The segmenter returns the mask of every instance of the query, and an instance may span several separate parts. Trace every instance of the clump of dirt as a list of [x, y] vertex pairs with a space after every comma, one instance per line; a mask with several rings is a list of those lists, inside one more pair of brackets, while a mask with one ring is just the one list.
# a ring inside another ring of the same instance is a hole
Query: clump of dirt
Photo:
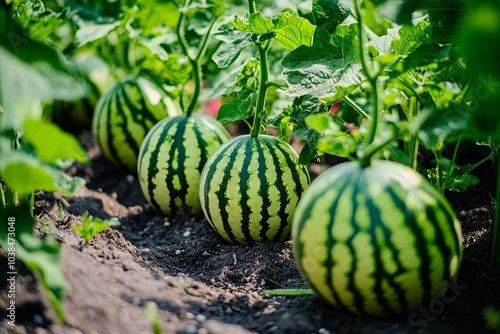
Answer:
[[[147, 303], [155, 303], [165, 333], [322, 333], [470, 333], [486, 332], [483, 310], [486, 305], [500, 307], [500, 271], [489, 267], [494, 211], [490, 203], [494, 173], [483, 169], [482, 183], [461, 194], [448, 194], [462, 225], [464, 246], [463, 262], [458, 281], [451, 285], [445, 299], [436, 300], [408, 317], [384, 320], [357, 316], [333, 309], [315, 296], [287, 297], [263, 295], [262, 290], [281, 288], [306, 288], [293, 260], [291, 242], [279, 243], [266, 242], [251, 246], [229, 246], [212, 230], [203, 216], [163, 217], [153, 210], [142, 195], [137, 179], [134, 175], [121, 172], [104, 160], [89, 135], [84, 133], [80, 138], [92, 158], [91, 166], [74, 165], [67, 173], [85, 178], [88, 184], [71, 196], [41, 192], [36, 195], [36, 233], [42, 237], [52, 229], [62, 246], [62, 269], [70, 289], [64, 304], [65, 324], [58, 324], [40, 285], [29, 271], [21, 265], [17, 279], [17, 327], [11, 328], [5, 320], [0, 325], [0, 333], [147, 333], [152, 331], [144, 310]], [[81, 223], [85, 211], [98, 218], [119, 217], [121, 225], [97, 235], [85, 248], [81, 239], [70, 226]], [[6, 300], [5, 279], [0, 294], [0, 315], [5, 319]]]

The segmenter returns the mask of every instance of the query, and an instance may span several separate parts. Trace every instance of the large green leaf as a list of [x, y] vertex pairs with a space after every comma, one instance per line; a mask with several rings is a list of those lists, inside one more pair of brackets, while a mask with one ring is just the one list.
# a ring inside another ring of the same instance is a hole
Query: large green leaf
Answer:
[[237, 30], [232, 26], [224, 26], [219, 29], [214, 35], [215, 37], [223, 42], [212, 56], [212, 60], [216, 63], [219, 68], [224, 68], [232, 64], [238, 57], [241, 53], [243, 49], [253, 44], [253, 42], [250, 38], [251, 34], [247, 32]]
[[290, 51], [295, 49], [302, 45], [311, 45], [312, 43], [315, 27], [306, 18], [299, 17], [297, 13], [290, 10], [285, 10], [275, 19], [263, 17], [262, 12], [256, 12], [250, 15], [247, 22], [242, 18], [237, 16], [232, 22], [233, 25], [237, 30], [261, 36], [260, 41], [273, 37], [275, 42], [286, 50]]
[[25, 120], [17, 116], [19, 104], [25, 105], [35, 102], [56, 99], [69, 100], [84, 96], [86, 92], [85, 83], [77, 81], [58, 50], [40, 42], [32, 40], [22, 28], [7, 14], [7, 10], [2, 6], [0, 12], [0, 103], [5, 113], [9, 113], [11, 117], [6, 117], [9, 121], [2, 120], [2, 128], [17, 128]]
[[307, 20], [298, 16], [297, 12], [285, 11], [279, 14], [277, 21], [273, 30], [275, 34], [274, 41], [280, 46], [289, 51], [293, 50], [302, 45], [311, 45], [312, 43], [315, 27]]
[[316, 25], [327, 30], [328, 32], [333, 33], [339, 24], [343, 22], [351, 13], [353, 10], [353, 0], [313, 0], [313, 16], [315, 20]]
[[417, 25], [410, 24], [406, 24], [401, 27], [398, 32], [399, 38], [394, 40], [393, 41], [394, 52], [399, 55], [406, 55], [420, 46], [429, 39], [430, 35], [429, 36], [430, 31], [428, 31], [429, 23], [425, 21], [419, 21]]
[[246, 120], [253, 116], [253, 111], [252, 107], [255, 101], [255, 94], [250, 94], [245, 100], [237, 99], [228, 103], [222, 105], [219, 110], [217, 116], [218, 121], [224, 124], [231, 124], [241, 120]]
[[39, 158], [44, 162], [55, 164], [58, 160], [71, 159], [82, 162], [87, 162], [88, 158], [86, 152], [80, 145], [77, 139], [73, 136], [59, 129], [60, 128], [53, 124], [42, 120], [27, 120], [24, 124], [24, 129], [25, 133], [23, 139], [27, 143], [29, 143], [36, 151]]
[[56, 166], [41, 162], [37, 157], [32, 154], [21, 149], [19, 150], [2, 153], [2, 158], [0, 161], [0, 178], [14, 191], [22, 195], [27, 195], [32, 193], [41, 189], [48, 191], [59, 191], [68, 195], [73, 193], [77, 188], [85, 183], [83, 179], [76, 177], [70, 178], [66, 175], [61, 173]]
[[0, 162], [0, 174], [5, 183], [12, 189], [22, 195], [26, 195], [38, 190], [43, 189], [49, 191], [56, 191], [59, 189], [56, 183], [59, 174], [57, 169], [43, 164], [35, 157], [27, 153], [20, 150], [16, 150], [6, 154], [2, 154], [2, 159]]
[[330, 56], [329, 49], [336, 50], [334, 46], [321, 45], [310, 47], [302, 46], [285, 57], [283, 61], [284, 68], [283, 73], [284, 78], [288, 85], [287, 89], [282, 92], [292, 96], [301, 96], [312, 93], [317, 96], [328, 101], [335, 102], [351, 92], [363, 82], [364, 78], [360, 71], [362, 66], [360, 62], [355, 60], [347, 60]]

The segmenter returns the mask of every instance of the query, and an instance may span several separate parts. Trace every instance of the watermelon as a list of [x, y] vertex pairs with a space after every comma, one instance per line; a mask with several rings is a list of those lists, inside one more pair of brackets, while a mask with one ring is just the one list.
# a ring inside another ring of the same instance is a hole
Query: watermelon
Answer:
[[229, 243], [245, 245], [261, 241], [283, 241], [289, 238], [292, 218], [298, 201], [303, 192], [309, 185], [309, 175], [305, 166], [299, 165], [297, 155], [290, 145], [275, 137], [264, 135], [254, 137], [247, 135], [237, 137], [220, 147], [208, 161], [202, 173], [200, 184], [200, 197], [202, 208], [206, 218], [214, 230]]
[[137, 159], [141, 143], [148, 132], [157, 122], [166, 117], [180, 114], [180, 109], [168, 96], [162, 89], [152, 82], [144, 78], [136, 76], [125, 79], [113, 86], [102, 95], [97, 104], [92, 123], [92, 130], [103, 155], [116, 166], [126, 168], [130, 171], [136, 172]]
[[450, 282], [457, 276], [461, 259], [461, 232], [459, 222], [447, 201], [426, 179], [412, 169], [394, 162], [377, 160], [364, 169], [358, 162], [346, 162], [333, 167], [318, 177], [304, 195], [298, 205], [293, 222], [292, 236], [294, 257], [301, 273], [315, 292], [324, 300], [336, 307], [356, 314], [386, 317], [406, 315], [418, 309], [419, 305], [427, 305], [441, 294]]
[[140, 149], [137, 167], [141, 188], [147, 200], [156, 210], [165, 215], [176, 215], [188, 213], [201, 213], [199, 197], [199, 187], [200, 175], [205, 164], [210, 155], [223, 143], [229, 140], [230, 136], [223, 126], [211, 117], [200, 114], [193, 114], [189, 116], [183, 115], [165, 118], [152, 128], [146, 137]]

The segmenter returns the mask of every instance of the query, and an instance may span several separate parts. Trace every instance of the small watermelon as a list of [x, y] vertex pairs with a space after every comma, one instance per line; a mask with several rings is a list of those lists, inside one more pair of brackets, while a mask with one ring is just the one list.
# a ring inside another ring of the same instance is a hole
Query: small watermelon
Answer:
[[264, 135], [254, 137], [245, 135], [233, 139], [219, 148], [208, 161], [202, 173], [200, 184], [200, 198], [205, 217], [216, 232], [229, 243], [246, 245], [261, 241], [282, 241], [289, 238], [292, 218], [298, 201], [303, 192], [309, 185], [309, 175], [306, 168], [298, 163], [298, 156], [290, 145], [275, 137]]
[[210, 155], [222, 144], [230, 139], [230, 135], [220, 123], [208, 116], [200, 114], [193, 114], [189, 116], [183, 115], [165, 118], [152, 128], [146, 137], [140, 150], [137, 168], [141, 187], [144, 195], [151, 205], [158, 211], [166, 215], [175, 215], [187, 213], [201, 213], [199, 197], [199, 184], [201, 171]]
[[125, 79], [107, 90], [99, 100], [93, 117], [92, 128], [96, 141], [105, 157], [118, 167], [124, 167], [131, 171], [136, 171], [138, 153], [142, 142], [147, 133], [157, 122], [166, 117], [180, 114], [180, 109], [168, 96], [162, 89], [152, 82], [144, 78], [135, 76]]
[[358, 162], [346, 162], [333, 167], [318, 177], [304, 195], [298, 205], [293, 222], [292, 240], [295, 260], [301, 272], [313, 290], [322, 298], [336, 307], [356, 314], [378, 316], [400, 316], [415, 311], [421, 305], [426, 305], [439, 296], [458, 273], [462, 250], [460, 225], [448, 202], [426, 179], [412, 169], [394, 162], [377, 160], [364, 169]]

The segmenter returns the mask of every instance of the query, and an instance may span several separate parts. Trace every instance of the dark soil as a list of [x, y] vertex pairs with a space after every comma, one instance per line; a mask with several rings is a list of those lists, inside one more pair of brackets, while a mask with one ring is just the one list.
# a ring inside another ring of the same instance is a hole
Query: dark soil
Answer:
[[[500, 307], [500, 271], [489, 267], [494, 211], [491, 205], [493, 195], [494, 174], [488, 167], [481, 170], [482, 183], [461, 194], [449, 194], [449, 198], [456, 211], [463, 228], [464, 254], [459, 277], [444, 297], [425, 306], [418, 312], [402, 319], [384, 320], [355, 316], [333, 309], [314, 296], [292, 297], [274, 297], [260, 294], [265, 289], [306, 287], [298, 272], [292, 257], [291, 243], [263, 243], [246, 247], [229, 245], [216, 235], [202, 216], [164, 218], [149, 207], [134, 176], [119, 172], [101, 157], [88, 134], [84, 132], [80, 138], [92, 158], [91, 166], [74, 165], [67, 173], [86, 178], [87, 184], [70, 197], [54, 193], [38, 193], [36, 197], [37, 234], [41, 236], [52, 228], [62, 244], [62, 268], [70, 289], [64, 304], [66, 320], [63, 325], [58, 324], [39, 283], [26, 269], [21, 268], [17, 280], [17, 325], [14, 330], [4, 322], [0, 324], [0, 333], [121, 333], [151, 333], [151, 323], [147, 320], [144, 310], [146, 303], [154, 302], [165, 333], [321, 333], [486, 333], [483, 309], [489, 305]], [[119, 217], [122, 226], [104, 231], [92, 240], [89, 247], [82, 247], [81, 239], [70, 226], [81, 223], [82, 215], [87, 209], [92, 216], [102, 218]], [[6, 292], [0, 291], [0, 314], [5, 320]], [[60, 218], [59, 203], [64, 207], [64, 217]], [[313, 166], [313, 173], [319, 166]]]

